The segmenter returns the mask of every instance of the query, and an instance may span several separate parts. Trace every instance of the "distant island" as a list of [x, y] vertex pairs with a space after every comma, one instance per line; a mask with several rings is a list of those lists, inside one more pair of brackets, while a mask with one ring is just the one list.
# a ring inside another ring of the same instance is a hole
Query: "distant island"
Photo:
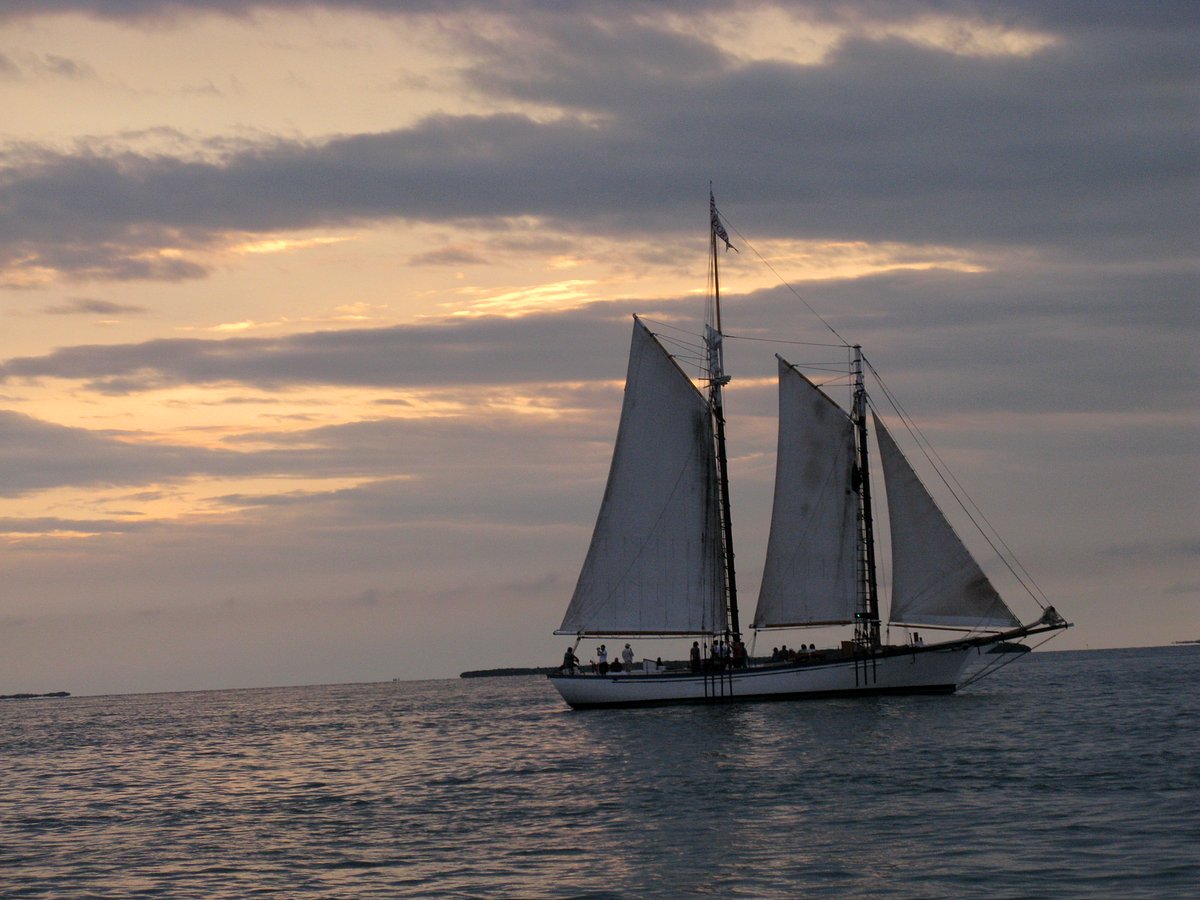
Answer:
[[56, 698], [69, 697], [71, 693], [64, 691], [58, 691], [41, 694], [29, 693], [21, 693], [5, 695], [0, 695], [0, 700], [21, 700], [43, 698]]
[[517, 667], [467, 671], [460, 674], [460, 678], [494, 677], [503, 676], [536, 675], [544, 675], [559, 671], [557, 667], [550, 666], [548, 667]]

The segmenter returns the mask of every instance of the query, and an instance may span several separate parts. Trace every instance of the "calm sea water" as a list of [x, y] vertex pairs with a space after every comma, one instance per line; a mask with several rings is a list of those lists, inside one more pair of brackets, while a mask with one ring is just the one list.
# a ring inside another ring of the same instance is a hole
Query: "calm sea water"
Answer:
[[956, 696], [817, 701], [571, 713], [544, 678], [502, 678], [42, 700], [0, 703], [0, 892], [1, 896], [344, 897], [789, 897], [801, 895], [1191, 897], [1200, 893], [1200, 647], [1031, 654]]

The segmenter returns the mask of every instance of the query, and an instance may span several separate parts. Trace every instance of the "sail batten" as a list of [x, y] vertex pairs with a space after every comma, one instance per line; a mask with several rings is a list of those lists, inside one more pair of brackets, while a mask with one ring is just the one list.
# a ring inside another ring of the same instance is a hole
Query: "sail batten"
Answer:
[[558, 633], [607, 635], [706, 634], [723, 629], [725, 593], [712, 418], [707, 401], [647, 328], [635, 318], [621, 419], [605, 493], [584, 566]]
[[889, 621], [963, 628], [1009, 628], [1019, 623], [949, 523], [913, 470], [887, 430], [876, 415], [874, 422], [886, 486], [892, 547], [893, 589]]
[[780, 357], [779, 362], [779, 426], [774, 503], [763, 580], [752, 628], [845, 624], [854, 621], [857, 598], [856, 570], [856, 496], [853, 485], [854, 451], [853, 424], [849, 416], [815, 385]]

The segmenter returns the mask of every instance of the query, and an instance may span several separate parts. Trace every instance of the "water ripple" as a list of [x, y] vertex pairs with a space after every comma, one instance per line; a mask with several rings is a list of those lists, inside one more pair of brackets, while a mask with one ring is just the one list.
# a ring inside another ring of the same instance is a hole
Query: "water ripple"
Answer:
[[1035, 655], [962, 695], [570, 713], [544, 679], [513, 678], [32, 701], [0, 705], [4, 790], [0, 795], [0, 896], [347, 897], [785, 897], [822, 893], [840, 896], [1077, 896], [1186, 897], [1200, 891], [1194, 848], [1200, 833], [1200, 745], [1199, 652], [1190, 647]]

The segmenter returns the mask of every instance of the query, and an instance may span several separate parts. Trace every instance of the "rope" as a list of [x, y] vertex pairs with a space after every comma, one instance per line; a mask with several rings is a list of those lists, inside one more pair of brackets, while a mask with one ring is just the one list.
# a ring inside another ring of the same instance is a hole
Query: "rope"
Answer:
[[787, 340], [776, 338], [767, 338], [747, 336], [724, 333], [723, 337], [727, 339], [764, 342], [769, 343], [843, 349], [850, 345], [842, 344], [836, 344], [791, 340]]
[[749, 248], [754, 254], [776, 277], [783, 286], [813, 314], [841, 343], [841, 346], [847, 347], [851, 346], [823, 316], [798, 292], [789, 284], [771, 264], [756, 248], [736, 226], [732, 224], [726, 216], [722, 213], [722, 220], [726, 226], [734, 231], [745, 246]]
[[[991, 675], [1025, 655], [1024, 653], [1003, 653], [996, 655], [1002, 658], [986, 666], [961, 683], [960, 687], [964, 688]], [[1044, 639], [1031, 647], [1031, 652], [1062, 634], [1061, 630], [1051, 633]]]

